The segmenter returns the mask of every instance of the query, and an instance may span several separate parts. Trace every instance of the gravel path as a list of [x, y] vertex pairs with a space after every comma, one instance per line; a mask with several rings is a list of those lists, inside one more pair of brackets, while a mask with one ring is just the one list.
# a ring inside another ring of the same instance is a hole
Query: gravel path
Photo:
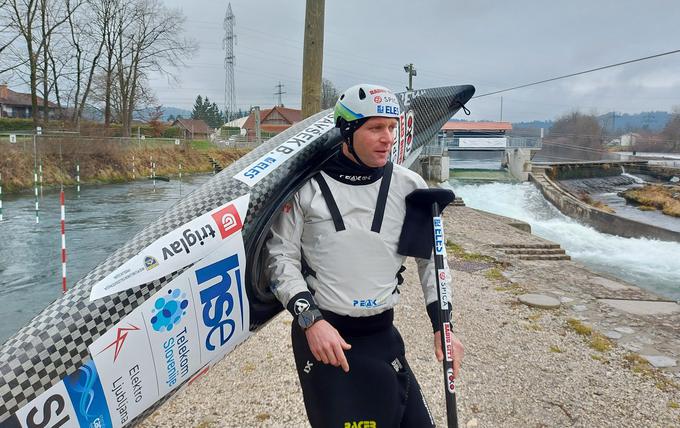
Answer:
[[[633, 372], [623, 358], [628, 352], [616, 346], [609, 352], [598, 352], [566, 325], [570, 314], [566, 309], [538, 310], [519, 304], [511, 289], [500, 282], [486, 278], [489, 271], [459, 261], [453, 263], [455, 330], [467, 348], [461, 379], [457, 383], [459, 420], [462, 427], [642, 427], [680, 427], [680, 391], [673, 388], [663, 392], [653, 377]], [[159, 409], [143, 423], [142, 427], [301, 427], [308, 426], [293, 360], [290, 342], [290, 315], [284, 313], [276, 317], [255, 336], [239, 347], [208, 373]], [[408, 359], [419, 380], [438, 426], [445, 426], [441, 365], [434, 360], [431, 330], [425, 311], [414, 262], [409, 261], [402, 301], [396, 309], [396, 323], [406, 343]], [[559, 262], [551, 262], [555, 282], [560, 280]]]

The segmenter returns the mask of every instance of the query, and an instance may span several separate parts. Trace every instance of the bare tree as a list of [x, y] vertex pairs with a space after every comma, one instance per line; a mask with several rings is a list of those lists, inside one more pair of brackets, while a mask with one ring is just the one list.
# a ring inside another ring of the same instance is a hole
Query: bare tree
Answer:
[[28, 68], [28, 81], [31, 93], [32, 114], [34, 126], [39, 125], [38, 95], [38, 72], [41, 71], [43, 81], [44, 109], [45, 118], [48, 111], [47, 107], [49, 92], [47, 67], [49, 63], [49, 57], [47, 51], [51, 38], [56, 31], [80, 5], [81, 0], [67, 0], [63, 2], [56, 0], [6, 0], [5, 9], [9, 10], [9, 22], [12, 27], [17, 29], [25, 44], [25, 57]]
[[333, 83], [329, 80], [325, 78], [322, 79], [321, 98], [321, 110], [333, 107], [337, 101], [339, 94]]
[[[101, 57], [106, 39], [106, 26], [102, 25], [109, 17], [101, 17], [101, 13], [106, 14], [111, 13], [110, 9], [101, 10], [96, 2], [88, 2], [86, 8], [81, 9], [79, 16], [71, 15], [68, 20], [70, 32], [69, 42], [74, 54], [74, 82], [71, 120], [78, 127], [92, 87], [93, 78]], [[101, 3], [109, 5], [114, 2], [110, 0], [105, 0]]]
[[133, 113], [142, 94], [140, 82], [152, 71], [170, 75], [166, 68], [169, 64], [175, 66], [184, 64], [184, 59], [195, 51], [195, 42], [182, 38], [184, 18], [180, 11], [166, 8], [159, 0], [137, 0], [127, 14], [120, 14], [117, 18], [117, 38], [116, 65], [118, 89], [120, 93], [123, 135], [129, 137]]

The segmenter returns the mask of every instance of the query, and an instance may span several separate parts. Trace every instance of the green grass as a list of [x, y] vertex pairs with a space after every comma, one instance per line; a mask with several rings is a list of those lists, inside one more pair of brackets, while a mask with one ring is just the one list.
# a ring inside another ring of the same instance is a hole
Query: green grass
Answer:
[[591, 334], [589, 346], [593, 349], [600, 352], [606, 352], [610, 350], [614, 346], [613, 342], [603, 335], [595, 332]]
[[585, 336], [590, 336], [592, 333], [592, 328], [584, 324], [581, 321], [571, 318], [567, 320], [568, 326], [575, 332], [580, 335]]
[[491, 263], [497, 263], [496, 259], [492, 257], [480, 254], [467, 252], [459, 245], [448, 240], [446, 241], [447, 253], [452, 254], [456, 257], [466, 261], [478, 262]]
[[190, 146], [192, 149], [201, 150], [207, 150], [216, 148], [216, 146], [211, 142], [207, 140], [193, 140], [189, 141]]

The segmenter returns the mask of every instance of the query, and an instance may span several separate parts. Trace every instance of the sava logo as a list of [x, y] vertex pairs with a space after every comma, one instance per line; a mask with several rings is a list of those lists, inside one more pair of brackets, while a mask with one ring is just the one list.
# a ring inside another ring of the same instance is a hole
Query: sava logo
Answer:
[[206, 225], [197, 230], [193, 230], [190, 228], [185, 229], [182, 233], [182, 237], [179, 239], [162, 248], [163, 258], [166, 260], [182, 252], [191, 253], [191, 248], [197, 244], [204, 245], [205, 240], [214, 238], [216, 234], [214, 230], [210, 224], [206, 224]]
[[[225, 345], [230, 340], [236, 329], [236, 320], [231, 317], [236, 303], [233, 299], [238, 298], [241, 330], [244, 326], [243, 314], [244, 306], [240, 267], [238, 253], [234, 255], [198, 270], [195, 274], [199, 287], [208, 286], [200, 291], [200, 300], [202, 307], [202, 321], [209, 331], [205, 338], [205, 348], [210, 351], [214, 351], [218, 347]], [[234, 280], [236, 284], [232, 287]]]
[[218, 227], [222, 239], [225, 239], [242, 228], [242, 222], [235, 205], [232, 204], [213, 214], [212, 216]]
[[377, 303], [377, 299], [364, 299], [362, 300], [353, 300], [353, 306], [355, 307], [368, 308], [373, 308], [378, 307], [384, 305], [382, 304]]

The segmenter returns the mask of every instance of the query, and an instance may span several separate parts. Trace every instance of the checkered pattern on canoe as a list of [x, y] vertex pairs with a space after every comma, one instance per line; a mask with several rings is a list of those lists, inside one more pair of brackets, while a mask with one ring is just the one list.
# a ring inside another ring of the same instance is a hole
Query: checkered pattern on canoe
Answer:
[[[329, 150], [335, 139], [317, 138], [259, 182], [252, 189], [232, 177], [251, 163], [312, 123], [329, 114], [329, 109], [311, 117], [264, 143], [226, 168], [199, 188], [177, 203], [135, 236], [77, 283], [63, 296], [54, 302], [0, 347], [0, 423], [22, 407], [78, 368], [89, 356], [87, 347], [120, 320], [145, 301], [165, 284], [182, 273], [183, 269], [147, 284], [89, 303], [89, 297], [92, 286], [154, 241], [198, 216], [240, 196], [250, 193], [249, 209], [244, 224], [244, 238], [246, 242], [253, 233], [251, 225], [253, 220], [264, 207], [278, 202], [279, 194], [287, 187], [286, 178], [319, 151]], [[428, 143], [445, 122], [460, 108], [460, 100], [466, 103], [474, 90], [470, 87], [446, 87], [425, 90], [409, 102], [415, 113], [414, 149]], [[172, 393], [164, 397], [132, 422], [138, 422], [169, 398]]]

